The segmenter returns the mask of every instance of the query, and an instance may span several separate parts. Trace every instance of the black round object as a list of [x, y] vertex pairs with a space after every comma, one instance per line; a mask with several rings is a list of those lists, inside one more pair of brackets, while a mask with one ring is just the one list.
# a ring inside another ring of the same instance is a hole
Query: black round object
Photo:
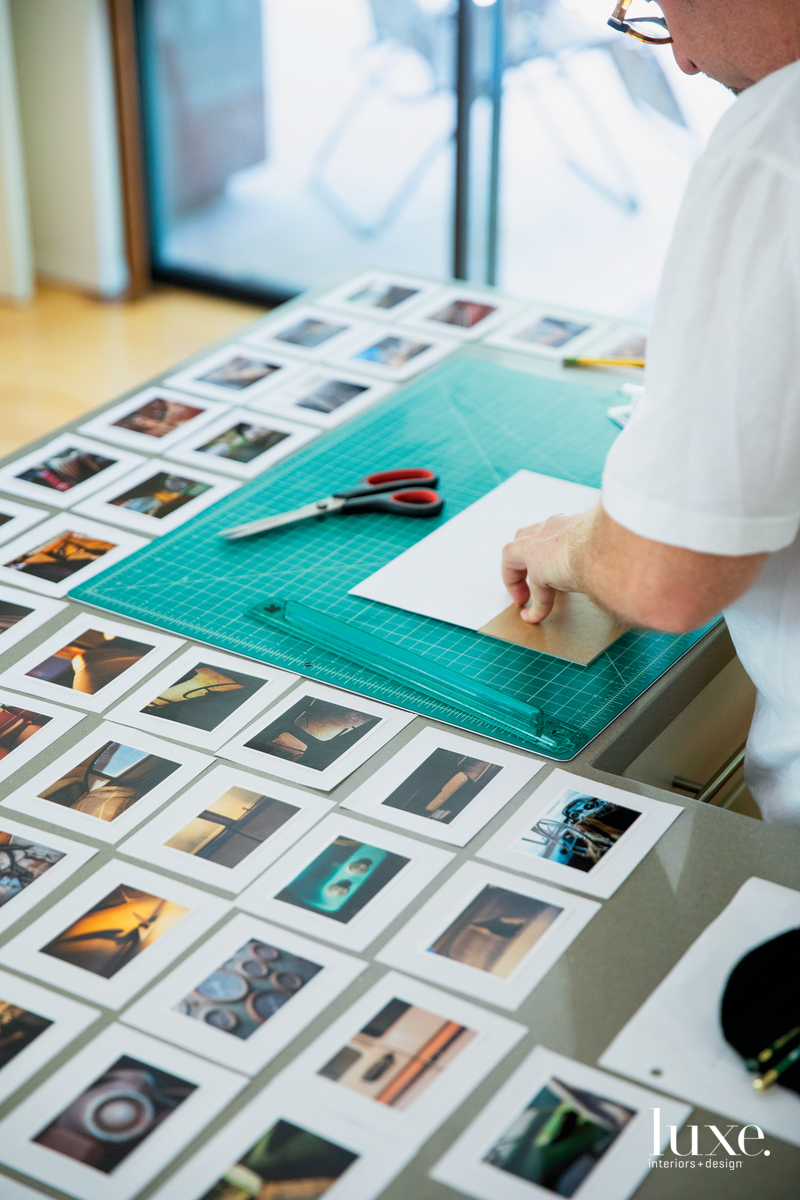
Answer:
[[225, 1032], [232, 1032], [238, 1025], [238, 1020], [235, 1014], [229, 1009], [222, 1007], [207, 1009], [204, 1015], [204, 1020], [213, 1027], [221, 1030]]
[[[760, 1053], [800, 1024], [800, 928], [788, 931], [750, 951], [734, 968], [729, 977], [722, 998], [720, 1016], [723, 1033], [727, 1042], [745, 1059], [756, 1059]], [[775, 1085], [784, 1087], [800, 1095], [800, 1059], [781, 1075]], [[793, 1041], [782, 1050], [777, 1050], [771, 1060], [762, 1066], [764, 1071], [775, 1066], [797, 1042]]]

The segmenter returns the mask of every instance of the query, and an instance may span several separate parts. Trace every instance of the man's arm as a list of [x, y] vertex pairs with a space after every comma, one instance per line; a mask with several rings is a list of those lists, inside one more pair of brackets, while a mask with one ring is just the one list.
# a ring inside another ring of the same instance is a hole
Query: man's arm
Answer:
[[523, 607], [531, 597], [531, 606], [521, 614], [531, 623], [539, 623], [551, 612], [556, 591], [583, 592], [627, 624], [682, 634], [706, 624], [753, 585], [769, 557], [764, 553], [741, 556], [726, 556], [701, 553], [646, 539], [619, 525], [601, 507], [575, 516], [558, 516], [520, 531], [503, 552], [503, 580], [514, 602]]

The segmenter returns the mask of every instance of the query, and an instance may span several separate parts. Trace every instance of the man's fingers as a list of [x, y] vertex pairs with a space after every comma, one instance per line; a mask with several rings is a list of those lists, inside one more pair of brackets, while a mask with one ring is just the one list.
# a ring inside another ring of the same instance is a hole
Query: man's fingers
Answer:
[[556, 589], [533, 584], [530, 589], [531, 597], [530, 605], [522, 610], [521, 615], [526, 622], [532, 624], [538, 624], [548, 617], [554, 605], [556, 594]]
[[524, 557], [524, 539], [519, 539], [504, 546], [502, 558], [502, 577], [513, 603], [521, 607], [528, 601], [530, 593], [527, 581], [527, 568]]

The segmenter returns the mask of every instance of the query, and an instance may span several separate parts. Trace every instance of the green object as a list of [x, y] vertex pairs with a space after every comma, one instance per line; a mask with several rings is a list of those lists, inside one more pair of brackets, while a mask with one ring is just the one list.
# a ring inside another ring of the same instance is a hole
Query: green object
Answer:
[[[374, 409], [321, 439], [186, 523], [70, 593], [83, 602], [282, 667], [562, 761], [572, 758], [698, 640], [703, 631], [680, 635], [630, 631], [588, 666], [576, 665], [448, 624], [347, 594], [353, 586], [523, 467], [598, 487], [606, 454], [619, 430], [606, 418], [607, 391], [506, 368], [464, 354], [416, 381]], [[257, 538], [228, 542], [217, 535], [232, 525], [291, 509], [332, 492], [371, 472], [409, 466], [436, 469], [446, 504], [442, 517], [423, 522], [380, 513], [323, 518], [277, 529]]]

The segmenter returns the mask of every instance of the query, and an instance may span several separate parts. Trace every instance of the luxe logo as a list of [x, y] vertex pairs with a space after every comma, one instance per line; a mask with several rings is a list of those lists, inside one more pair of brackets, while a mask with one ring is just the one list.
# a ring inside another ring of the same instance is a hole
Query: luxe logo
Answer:
[[[678, 1161], [661, 1160], [663, 1137], [660, 1108], [653, 1108], [653, 1148], [650, 1167], [708, 1167], [734, 1169], [742, 1166], [743, 1157], [770, 1156], [770, 1150], [761, 1148], [748, 1151], [748, 1144], [763, 1141], [765, 1133], [756, 1125], [729, 1125], [723, 1133], [716, 1125], [697, 1126], [692, 1124], [681, 1131], [682, 1150], [678, 1144], [678, 1128], [673, 1125], [668, 1126], [670, 1148]], [[700, 1128], [710, 1131], [710, 1136], [704, 1136], [703, 1143], [710, 1148], [700, 1148]]]

